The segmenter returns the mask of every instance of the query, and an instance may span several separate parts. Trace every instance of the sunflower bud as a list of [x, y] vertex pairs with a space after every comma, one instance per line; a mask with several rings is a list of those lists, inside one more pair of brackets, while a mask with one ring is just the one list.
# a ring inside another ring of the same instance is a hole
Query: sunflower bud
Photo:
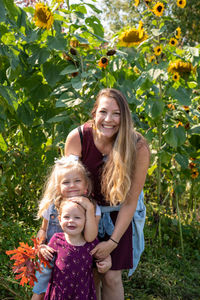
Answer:
[[112, 49], [113, 50], [109, 50], [106, 54], [108, 56], [113, 56], [116, 52], [116, 50]]
[[73, 55], [77, 55], [77, 53], [76, 49], [72, 48], [70, 48], [70, 53]]

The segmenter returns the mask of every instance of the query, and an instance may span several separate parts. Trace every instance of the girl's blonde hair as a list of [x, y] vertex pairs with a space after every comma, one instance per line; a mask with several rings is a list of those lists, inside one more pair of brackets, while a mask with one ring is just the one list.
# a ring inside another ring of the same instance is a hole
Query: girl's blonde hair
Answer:
[[108, 202], [109, 201], [111, 205], [115, 205], [124, 202], [129, 191], [131, 186], [131, 182], [133, 177], [136, 159], [136, 146], [138, 138], [142, 139], [142, 136], [134, 130], [131, 114], [127, 101], [124, 95], [120, 91], [111, 88], [107, 88], [100, 91], [98, 95], [92, 111], [93, 122], [94, 122], [96, 111], [98, 107], [101, 96], [106, 96], [115, 100], [119, 107], [120, 111], [120, 125], [119, 130], [117, 134], [111, 151], [105, 164], [102, 172], [101, 187], [102, 192]]
[[92, 189], [91, 180], [89, 179], [89, 175], [87, 171], [83, 165], [78, 159], [79, 158], [73, 155], [69, 155], [68, 157], [62, 157], [61, 159], [57, 159], [56, 158], [55, 163], [49, 176], [44, 187], [44, 190], [43, 195], [39, 203], [39, 209], [37, 214], [37, 218], [41, 218], [43, 215], [43, 213], [53, 202], [58, 203], [61, 201], [62, 196], [60, 192], [60, 184], [63, 177], [66, 173], [72, 171], [76, 170], [78, 172], [82, 175], [86, 182], [87, 195], [90, 195]]

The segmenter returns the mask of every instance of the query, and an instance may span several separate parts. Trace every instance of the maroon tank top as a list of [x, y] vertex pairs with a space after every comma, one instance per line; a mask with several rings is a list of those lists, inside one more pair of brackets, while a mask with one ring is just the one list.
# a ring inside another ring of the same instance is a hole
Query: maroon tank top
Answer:
[[104, 157], [100, 151], [97, 148], [94, 143], [93, 137], [92, 128], [90, 123], [85, 123], [83, 127], [82, 136], [82, 155], [81, 159], [84, 165], [87, 169], [89, 171], [92, 182], [93, 188], [93, 196], [96, 201], [98, 205], [102, 205], [104, 206], [109, 205], [109, 203], [105, 201], [105, 200], [101, 192], [101, 175], [102, 169], [104, 162]]

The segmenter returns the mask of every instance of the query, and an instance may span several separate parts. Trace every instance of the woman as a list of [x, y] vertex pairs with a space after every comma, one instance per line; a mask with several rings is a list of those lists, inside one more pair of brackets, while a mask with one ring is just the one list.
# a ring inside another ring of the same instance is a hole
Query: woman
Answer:
[[[102, 282], [102, 300], [124, 300], [124, 294], [121, 274], [123, 269], [135, 269], [143, 248], [143, 235], [140, 230], [143, 229], [145, 214], [145, 208], [143, 204], [143, 197], [142, 190], [144, 185], [149, 164], [150, 155], [148, 146], [144, 138], [133, 129], [131, 114], [126, 99], [120, 91], [113, 89], [102, 89], [98, 95], [92, 111], [92, 120], [86, 123], [82, 126], [73, 130], [67, 137], [65, 147], [65, 155], [73, 154], [79, 156], [91, 175], [93, 182], [93, 186], [94, 198], [101, 207], [103, 214], [101, 219], [99, 235], [102, 242], [95, 247], [92, 252], [100, 259], [104, 258], [110, 254], [112, 258], [112, 268], [101, 278]], [[142, 249], [134, 249], [134, 237], [140, 238], [139, 245]], [[135, 228], [138, 216], [139, 223], [141, 220], [141, 227]], [[135, 217], [136, 206], [139, 214]], [[139, 256], [134, 254], [132, 249], [136, 251]], [[134, 215], [135, 221], [133, 222], [133, 217]]]

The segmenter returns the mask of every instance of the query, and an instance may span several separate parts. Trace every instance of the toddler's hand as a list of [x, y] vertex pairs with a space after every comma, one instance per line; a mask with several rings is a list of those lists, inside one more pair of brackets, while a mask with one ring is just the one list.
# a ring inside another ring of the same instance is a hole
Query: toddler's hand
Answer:
[[105, 260], [98, 261], [96, 262], [97, 268], [99, 273], [104, 273], [106, 272], [110, 269], [112, 265], [111, 257], [109, 254], [109, 256], [104, 259]]
[[53, 258], [54, 254], [56, 251], [52, 248], [47, 245], [43, 244], [39, 246], [41, 247], [40, 248], [39, 250], [42, 256], [47, 260], [51, 261]]

